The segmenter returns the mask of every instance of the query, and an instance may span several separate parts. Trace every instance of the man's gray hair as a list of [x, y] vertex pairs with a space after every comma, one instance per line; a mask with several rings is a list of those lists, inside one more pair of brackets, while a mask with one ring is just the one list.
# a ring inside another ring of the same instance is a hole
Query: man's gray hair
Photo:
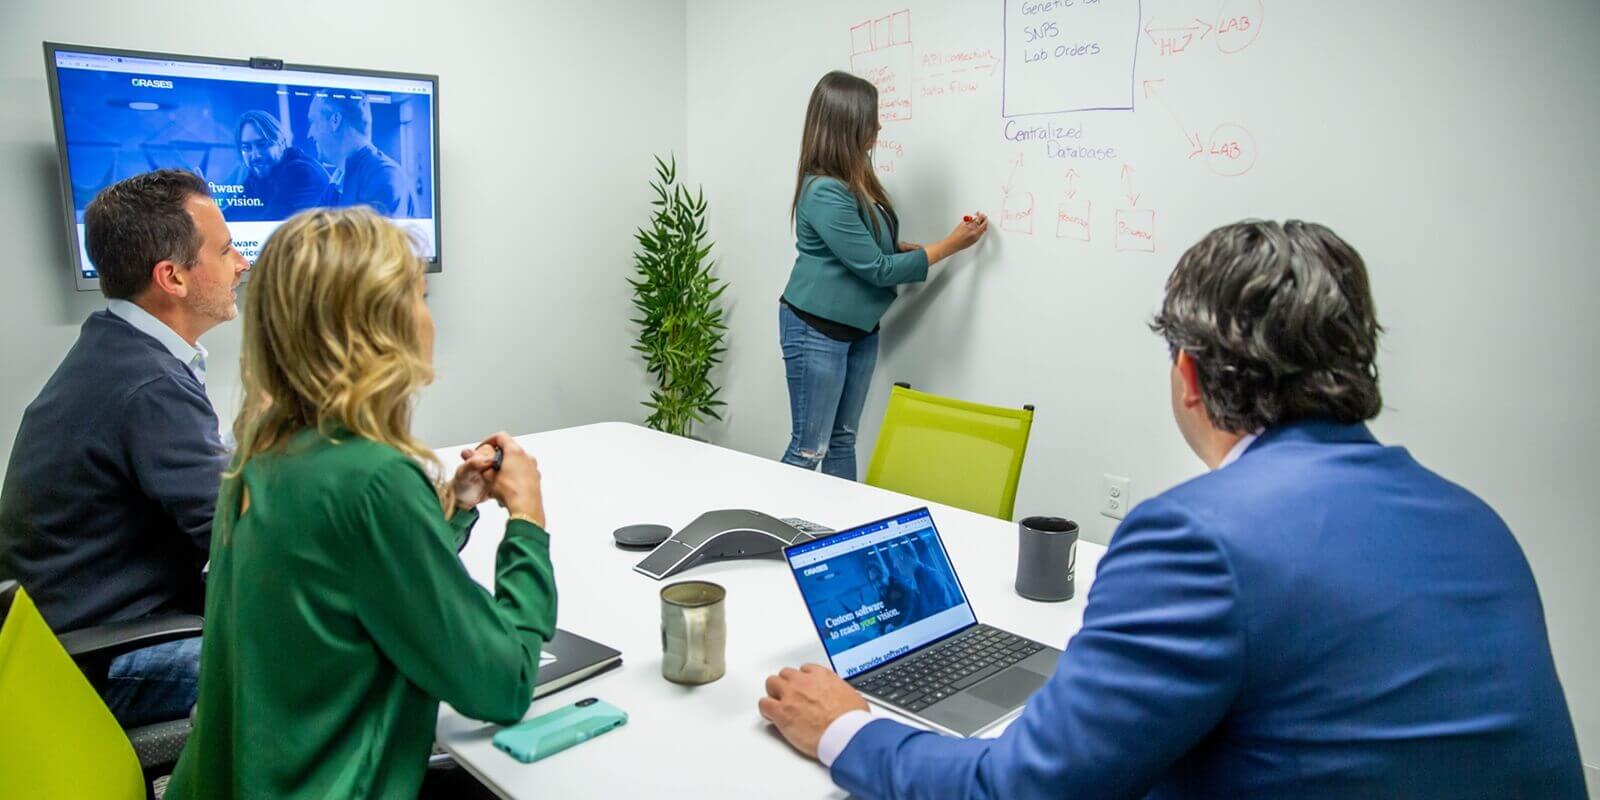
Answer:
[[1358, 253], [1329, 229], [1317, 224], [1293, 220], [1282, 223], [1252, 220], [1216, 228], [1183, 255], [1168, 280], [1166, 299], [1150, 327], [1166, 339], [1174, 357], [1181, 349], [1195, 361], [1202, 398], [1214, 425], [1225, 431], [1247, 433], [1300, 419], [1321, 418], [1352, 424], [1376, 417], [1382, 406], [1375, 361], [1380, 332], [1364, 263]]

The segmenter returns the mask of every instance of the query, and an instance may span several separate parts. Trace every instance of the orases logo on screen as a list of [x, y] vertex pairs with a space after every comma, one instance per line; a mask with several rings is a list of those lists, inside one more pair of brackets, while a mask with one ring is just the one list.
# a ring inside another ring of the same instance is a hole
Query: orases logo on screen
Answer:
[[131, 79], [131, 84], [137, 87], [163, 89], [174, 89], [173, 81], [142, 78], [135, 77]]

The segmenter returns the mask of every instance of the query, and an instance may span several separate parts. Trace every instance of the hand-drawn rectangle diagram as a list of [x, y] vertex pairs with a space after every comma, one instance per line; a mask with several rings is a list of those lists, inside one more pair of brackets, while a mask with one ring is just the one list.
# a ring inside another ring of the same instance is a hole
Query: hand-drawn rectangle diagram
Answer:
[[1033, 233], [1034, 197], [1031, 192], [1008, 192], [1002, 198], [1002, 230], [1030, 235]]
[[1005, 0], [1003, 30], [1005, 39], [1002, 114], [1006, 117], [1093, 110], [1132, 110], [1134, 105], [1134, 71], [1140, 35], [1141, 0]]
[[873, 83], [878, 88], [880, 123], [912, 119], [913, 78], [916, 64], [911, 39], [909, 10], [903, 10], [882, 17], [861, 22], [851, 28], [851, 72]]
[[1058, 207], [1056, 237], [1063, 239], [1072, 239], [1085, 242], [1091, 241], [1091, 201], [1087, 199], [1080, 200], [1063, 196]]
[[1115, 247], [1117, 251], [1155, 252], [1155, 215], [1153, 211], [1142, 209], [1122, 209], [1115, 212], [1114, 224], [1115, 232]]

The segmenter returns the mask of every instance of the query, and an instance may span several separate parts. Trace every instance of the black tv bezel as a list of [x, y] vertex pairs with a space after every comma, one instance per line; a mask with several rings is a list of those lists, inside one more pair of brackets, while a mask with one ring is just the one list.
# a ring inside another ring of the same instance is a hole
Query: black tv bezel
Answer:
[[81, 269], [85, 256], [80, 247], [67, 153], [55, 54], [62, 52], [170, 60], [258, 69], [263, 72], [289, 71], [429, 81], [432, 86], [431, 112], [432, 116], [434, 253], [432, 257], [423, 259], [427, 273], [442, 273], [442, 170], [440, 144], [439, 76], [435, 74], [416, 73], [279, 62], [272, 58], [273, 68], [256, 67], [252, 62], [264, 59], [238, 59], [82, 45], [45, 41], [43, 47], [58, 158], [58, 168], [73, 277], [78, 291], [96, 291], [99, 287], [99, 278], [86, 278]]

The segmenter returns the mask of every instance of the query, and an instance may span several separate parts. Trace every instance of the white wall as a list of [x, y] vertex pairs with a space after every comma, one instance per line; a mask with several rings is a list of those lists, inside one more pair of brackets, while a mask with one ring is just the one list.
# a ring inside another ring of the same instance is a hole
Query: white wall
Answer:
[[[1086, 523], [1089, 537], [1104, 542], [1116, 523], [1095, 514], [1103, 472], [1133, 477], [1135, 497], [1147, 497], [1200, 471], [1170, 422], [1165, 347], [1144, 326], [1159, 303], [1165, 278], [1181, 250], [1211, 227], [1247, 216], [1300, 217], [1328, 223], [1361, 250], [1369, 266], [1385, 335], [1380, 363], [1387, 409], [1373, 427], [1383, 440], [1406, 445], [1426, 464], [1484, 496], [1514, 528], [1539, 581], [1559, 668], [1588, 764], [1600, 763], [1600, 642], [1591, 623], [1600, 598], [1592, 573], [1600, 563], [1595, 475], [1600, 473], [1600, 427], [1587, 407], [1596, 385], [1590, 365], [1600, 344], [1589, 310], [1600, 287], [1592, 255], [1600, 249], [1600, 163], [1592, 149], [1600, 113], [1591, 81], [1600, 65], [1589, 40], [1600, 27], [1600, 7], [1586, 0], [1507, 6], [1446, 3], [1267, 3], [1260, 40], [1233, 57], [1205, 47], [1167, 58], [1142, 42], [1137, 78], [1164, 79], [1175, 113], [1201, 132], [1231, 120], [1253, 128], [1261, 158], [1250, 175], [1222, 179], [1185, 157], [1180, 130], [1159, 104], [1143, 101], [1135, 113], [1056, 115], [1127, 154], [1111, 164], [1046, 159], [1038, 144], [1018, 145], [1003, 138], [998, 79], [968, 74], [975, 91], [926, 97], [919, 89], [942, 84], [922, 57], [1001, 47], [1000, 2], [823, 2], [795, 6], [695, 0], [688, 7], [688, 175], [704, 183], [732, 310], [726, 424], [706, 431], [714, 441], [777, 458], [790, 427], [776, 332], [776, 304], [794, 257], [788, 218], [804, 105], [823, 72], [851, 66], [851, 25], [909, 7], [916, 57], [912, 121], [886, 123], [881, 137], [902, 142], [905, 155], [876, 154], [910, 241], [935, 240], [970, 208], [997, 214], [1013, 156], [1025, 155], [1016, 186], [1037, 193], [1048, 224], [1069, 166], [1100, 209], [1125, 205], [1118, 163], [1136, 166], [1142, 207], [1161, 209], [1157, 254], [1115, 253], [1106, 237], [1088, 245], [997, 230], [975, 253], [937, 267], [931, 285], [907, 291], [884, 323], [883, 348], [862, 428], [861, 463], [865, 466], [892, 380], [988, 403], [1039, 406], [1016, 513], [1064, 513]], [[1145, 19], [1163, 28], [1215, 9], [1144, 0]]]
[[[440, 74], [444, 273], [430, 279], [439, 378], [424, 394], [414, 428], [423, 439], [440, 446], [469, 441], [497, 429], [525, 432], [609, 419], [639, 420], [644, 378], [631, 350], [627, 318], [633, 229], [647, 219], [652, 154], [685, 150], [684, 6], [681, 0], [610, 3], [429, 2], [127, 3], [31, 1], [0, 6], [0, 239], [6, 243], [6, 288], [0, 299], [0, 464], [6, 463], [23, 410], [70, 346], [85, 315], [104, 305], [99, 293], [75, 293], [69, 266], [41, 41], [230, 57], [271, 56], [295, 62]], [[208, 333], [210, 390], [224, 421], [237, 409], [238, 323]]]

